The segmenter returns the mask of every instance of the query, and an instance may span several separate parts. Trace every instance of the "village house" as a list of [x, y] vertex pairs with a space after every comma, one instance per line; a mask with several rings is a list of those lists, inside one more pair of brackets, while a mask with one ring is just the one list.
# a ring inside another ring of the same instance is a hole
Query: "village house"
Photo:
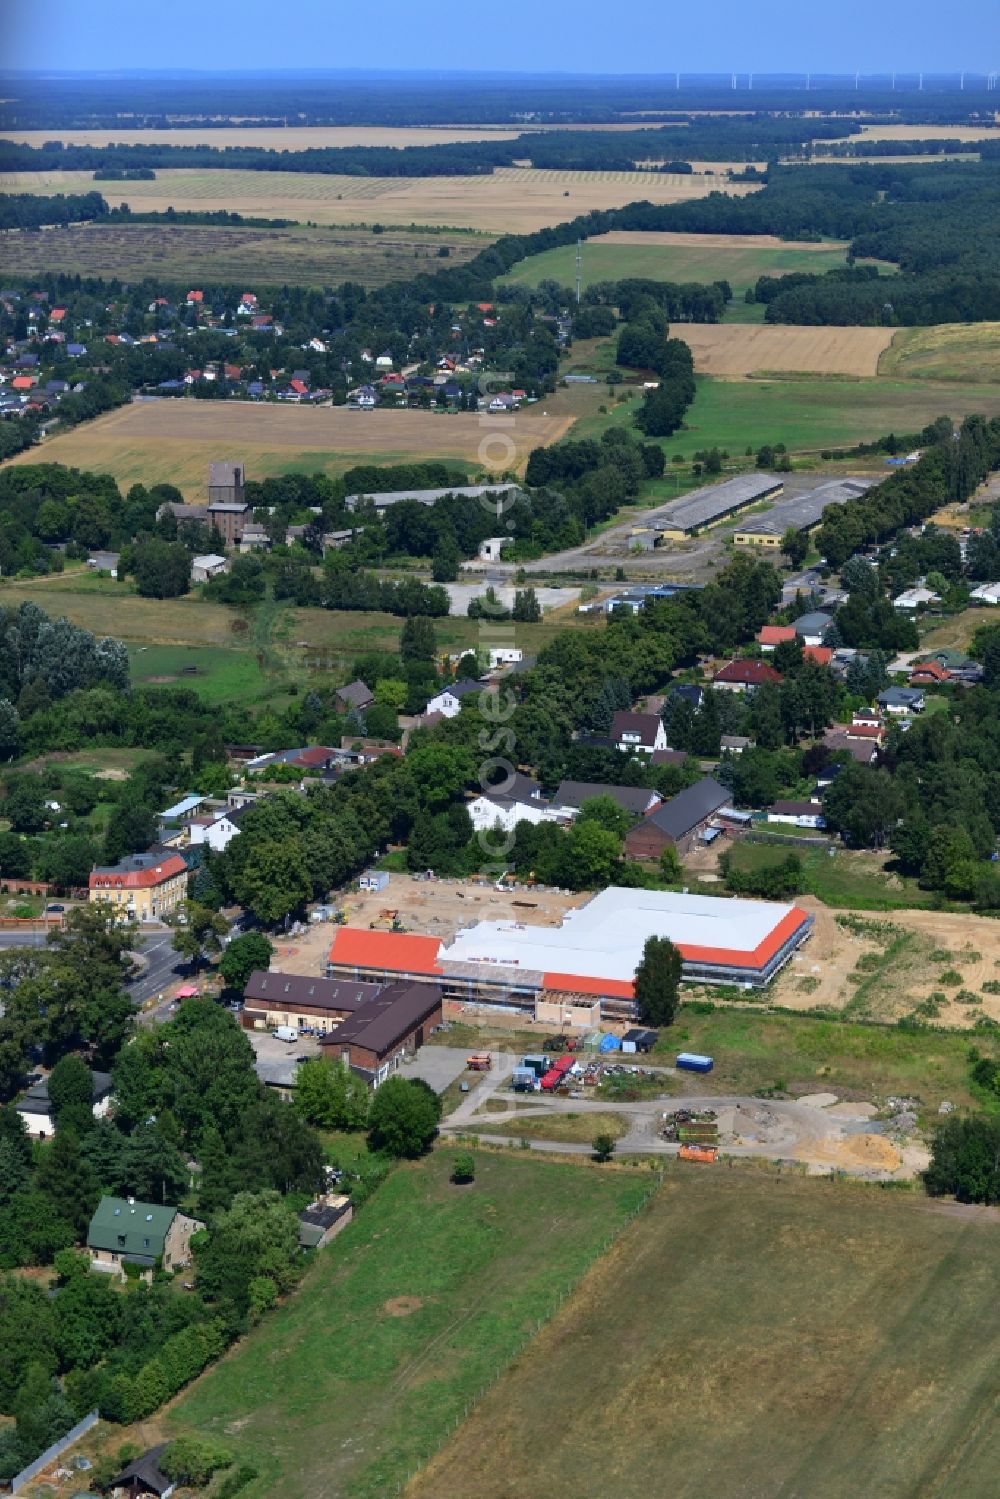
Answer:
[[646, 788], [569, 780], [562, 780], [552, 797], [552, 808], [555, 815], [566, 820], [575, 818], [586, 803], [600, 797], [608, 797], [625, 812], [637, 818], [645, 816], [661, 803], [662, 798], [658, 792]]
[[90, 1252], [92, 1270], [116, 1275], [124, 1280], [126, 1276], [125, 1264], [137, 1265], [141, 1279], [150, 1284], [158, 1264], [170, 1272], [181, 1268], [189, 1262], [191, 1236], [205, 1225], [182, 1213], [174, 1206], [141, 1202], [134, 1199], [103, 1196], [95, 1211], [88, 1229], [86, 1244]]
[[[32, 1085], [13, 1107], [20, 1116], [28, 1136], [38, 1139], [48, 1139], [56, 1133], [56, 1127], [49, 1095], [47, 1079], [42, 1079]], [[95, 1118], [103, 1118], [108, 1114], [113, 1090], [113, 1082], [110, 1075], [102, 1072], [92, 1072], [92, 1112]]]
[[426, 706], [425, 713], [440, 713], [447, 718], [453, 718], [460, 712], [463, 699], [472, 695], [488, 690], [481, 682], [465, 679], [445, 688], [430, 699]]
[[[376, 1087], [399, 1068], [406, 1056], [415, 1054], [431, 1031], [442, 1022], [442, 996], [440, 987], [433, 982], [392, 982], [358, 1008], [356, 1012], [321, 1041], [324, 1053], [357, 1071]], [[377, 939], [378, 933], [369, 935]]]
[[779, 800], [767, 808], [767, 823], [787, 824], [804, 829], [821, 829], [826, 826], [821, 803], [801, 800]]
[[191, 569], [191, 581], [196, 584], [205, 583], [211, 579], [227, 572], [229, 567], [228, 561], [224, 556], [217, 554], [206, 554], [192, 558]]
[[626, 753], [640, 752], [646, 754], [667, 748], [667, 735], [662, 721], [657, 715], [619, 711], [614, 714], [611, 729], [611, 738], [619, 750]]
[[625, 836], [625, 851], [629, 857], [642, 860], [657, 860], [667, 847], [675, 847], [679, 854], [687, 853], [698, 840], [711, 841], [706, 835], [714, 831], [712, 824], [720, 810], [727, 807], [731, 793], [711, 777], [704, 778], [654, 809]]
[[727, 691], [742, 693], [768, 683], [780, 685], [783, 679], [780, 673], [767, 663], [758, 660], [747, 659], [730, 661], [714, 675], [713, 684], [716, 688]]
[[521, 820], [536, 824], [552, 819], [550, 803], [544, 799], [541, 785], [522, 773], [514, 772], [509, 782], [501, 782], [498, 787], [484, 790], [466, 805], [475, 832], [499, 826], [505, 831], [511, 831]]

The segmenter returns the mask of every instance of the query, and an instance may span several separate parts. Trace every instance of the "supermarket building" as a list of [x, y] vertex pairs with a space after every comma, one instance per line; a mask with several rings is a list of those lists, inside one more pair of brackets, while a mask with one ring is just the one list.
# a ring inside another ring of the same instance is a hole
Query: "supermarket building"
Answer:
[[611, 887], [596, 895], [584, 906], [566, 913], [560, 926], [535, 926], [519, 921], [482, 921], [458, 932], [449, 943], [434, 937], [340, 927], [335, 934], [327, 967], [329, 977], [382, 982], [406, 979], [438, 984], [445, 1001], [493, 1005], [534, 1014], [554, 1004], [598, 1007], [603, 1020], [628, 1020], [635, 1016], [634, 976], [649, 936], [668, 937], [682, 953], [684, 980], [752, 988], [765, 988], [812, 932], [813, 917], [794, 905]]

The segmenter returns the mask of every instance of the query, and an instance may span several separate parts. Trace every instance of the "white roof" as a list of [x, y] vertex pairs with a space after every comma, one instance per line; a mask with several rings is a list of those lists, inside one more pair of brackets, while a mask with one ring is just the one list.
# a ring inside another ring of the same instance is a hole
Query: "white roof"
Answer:
[[974, 598], [995, 600], [1000, 598], [1000, 582], [994, 582], [990, 583], [983, 583], [971, 590], [970, 597]]
[[164, 811], [159, 815], [166, 820], [173, 820], [183, 817], [203, 803], [208, 798], [198, 794], [188, 794], [174, 805]]
[[197, 567], [208, 568], [226, 564], [226, 557], [216, 554], [207, 554], [194, 557], [192, 561], [192, 568]]
[[548, 928], [508, 921], [483, 921], [458, 933], [449, 947], [443, 948], [438, 959], [445, 967], [457, 961], [628, 982], [634, 978], [648, 936], [665, 937], [679, 945], [743, 952], [754, 951], [794, 907], [786, 904], [609, 887], [580, 908], [568, 911], [561, 926]]

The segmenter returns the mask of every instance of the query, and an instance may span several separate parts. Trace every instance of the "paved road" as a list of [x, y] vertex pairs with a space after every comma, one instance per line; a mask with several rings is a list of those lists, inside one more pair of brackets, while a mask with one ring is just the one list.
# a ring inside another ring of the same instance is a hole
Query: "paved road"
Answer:
[[129, 992], [136, 1004], [140, 1006], [166, 990], [168, 986], [184, 977], [179, 956], [172, 948], [172, 932], [165, 930], [143, 933], [135, 943], [135, 950], [144, 960], [140, 975], [129, 987]]

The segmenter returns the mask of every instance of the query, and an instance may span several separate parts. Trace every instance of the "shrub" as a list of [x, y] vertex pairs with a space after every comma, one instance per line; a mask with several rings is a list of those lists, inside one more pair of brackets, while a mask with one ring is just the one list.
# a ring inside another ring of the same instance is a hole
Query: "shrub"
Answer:
[[233, 1460], [232, 1453], [224, 1448], [214, 1446], [200, 1439], [191, 1437], [180, 1437], [171, 1442], [159, 1460], [159, 1465], [165, 1474], [179, 1483], [197, 1487], [205, 1486], [217, 1470], [230, 1466]]
[[940, 974], [938, 982], [943, 985], [952, 986], [961, 986], [963, 982], [963, 975], [955, 969], [948, 969]]
[[473, 1182], [475, 1178], [475, 1160], [471, 1153], [462, 1153], [454, 1156], [450, 1180], [455, 1184], [468, 1184]]
[[598, 1133], [591, 1142], [595, 1158], [602, 1163], [610, 1160], [616, 1148], [616, 1141], [612, 1135], [605, 1133]]

